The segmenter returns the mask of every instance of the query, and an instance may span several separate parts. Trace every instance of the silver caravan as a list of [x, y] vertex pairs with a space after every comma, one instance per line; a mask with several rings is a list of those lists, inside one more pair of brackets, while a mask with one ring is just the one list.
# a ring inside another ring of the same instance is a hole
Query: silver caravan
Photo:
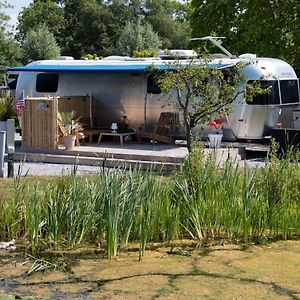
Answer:
[[[93, 99], [93, 124], [98, 127], [108, 127], [113, 122], [121, 122], [125, 115], [131, 128], [150, 130], [157, 121], [161, 112], [173, 110], [167, 98], [155, 84], [154, 75], [149, 72], [149, 65], [162, 69], [167, 67], [163, 56], [151, 59], [136, 59], [128, 57], [110, 57], [100, 60], [89, 61], [85, 60], [74, 60], [68, 56], [53, 60], [35, 61], [25, 66], [12, 68], [8, 72], [19, 72], [16, 89], [16, 99], [24, 91], [26, 97], [91, 95]], [[272, 58], [261, 58], [251, 54], [245, 54], [238, 57], [232, 56], [227, 50], [226, 57], [212, 59], [212, 67], [219, 67], [226, 68], [241, 62], [245, 62], [244, 72], [248, 81], [262, 80], [262, 85], [271, 88], [271, 93], [256, 96], [250, 104], [241, 96], [232, 104], [232, 111], [227, 117], [224, 133], [224, 138], [231, 139], [262, 139], [268, 137], [272, 129], [284, 112], [284, 106], [295, 106], [299, 104], [299, 82], [293, 69], [289, 64], [281, 60]], [[176, 52], [183, 60], [193, 56], [193, 52], [181, 50]], [[198, 126], [197, 130], [204, 135], [209, 128], [205, 126]]]

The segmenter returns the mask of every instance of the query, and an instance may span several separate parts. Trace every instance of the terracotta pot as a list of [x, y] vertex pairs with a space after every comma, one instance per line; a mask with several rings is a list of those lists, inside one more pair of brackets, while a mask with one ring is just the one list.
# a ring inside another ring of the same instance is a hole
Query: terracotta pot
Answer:
[[65, 149], [68, 150], [73, 150], [75, 145], [76, 137], [75, 135], [67, 135], [69, 136], [65, 136], [63, 137]]

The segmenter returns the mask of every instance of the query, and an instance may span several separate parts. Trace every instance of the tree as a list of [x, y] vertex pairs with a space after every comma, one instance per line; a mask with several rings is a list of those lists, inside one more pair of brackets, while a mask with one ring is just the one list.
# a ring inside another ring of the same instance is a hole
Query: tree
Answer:
[[9, 66], [15, 65], [19, 64], [20, 56], [20, 51], [16, 43], [13, 38], [12, 38], [10, 33], [6, 30], [7, 26], [7, 22], [10, 18], [8, 16], [1, 12], [1, 9], [6, 7], [8, 6], [4, 3], [6, 2], [0, 1], [0, 84], [4, 81], [5, 77], [5, 69]]
[[7, 67], [12, 66], [19, 65], [21, 56], [20, 50], [18, 46], [14, 40], [5, 30], [0, 28], [0, 85], [3, 80], [4, 80], [5, 70]]
[[63, 53], [66, 54], [71, 55], [75, 57], [79, 57], [83, 55], [83, 53], [78, 53], [77, 49], [81, 47], [78, 46], [81, 44], [80, 41], [76, 41], [75, 34], [76, 36], [76, 29], [78, 25], [80, 14], [83, 8], [85, 2], [89, 4], [89, 1], [79, 0], [64, 0], [62, 5], [63, 5], [64, 18], [65, 22], [64, 27], [64, 46]]
[[144, 12], [143, 16], [146, 21], [150, 23], [153, 29], [159, 36], [162, 42], [162, 49], [186, 49], [188, 46], [191, 33], [190, 25], [188, 21], [188, 13], [189, 15], [188, 5], [180, 2], [167, 0], [147, 0], [145, 3]]
[[[139, 22], [149, 28], [148, 24], [152, 25], [152, 30], [160, 37], [162, 48], [186, 48], [189, 41], [190, 33], [190, 27], [187, 19], [188, 13], [188, 5], [172, 0], [109, 0], [105, 1], [95, 0], [34, 0], [32, 4], [22, 10], [18, 18], [19, 24], [17, 28], [17, 38], [20, 44], [22, 44], [28, 31], [42, 24], [46, 24], [50, 32], [54, 34], [57, 42], [61, 48], [63, 55], [71, 55], [78, 58], [89, 53], [95, 53], [99, 56], [103, 56], [117, 54], [117, 44], [127, 22], [131, 22], [135, 24]], [[153, 34], [148, 37], [153, 40]]]
[[112, 22], [113, 15], [107, 6], [98, 3], [94, 0], [88, 0], [82, 6], [77, 20], [72, 30], [72, 36], [70, 36], [68, 44], [69, 53], [76, 57], [80, 57], [89, 53], [96, 53], [97, 55], [106, 56], [111, 54], [115, 49], [112, 38], [115, 34], [116, 29], [115, 28], [117, 25]]
[[63, 8], [53, 1], [51, 0], [36, 0], [31, 4], [22, 10], [18, 17], [18, 22], [16, 38], [22, 44], [29, 30], [36, 28], [41, 25], [45, 24], [50, 32], [54, 35], [56, 40], [60, 47], [63, 47], [65, 43], [64, 27], [65, 25], [64, 13]]
[[299, 46], [300, 40], [300, 17], [299, 13], [300, 7], [300, 2], [297, 0], [290, 0], [286, 1], [274, 0], [275, 1], [263, 0], [259, 1], [255, 0], [250, 2], [249, 0], [244, 2], [244, 13], [239, 15], [239, 21], [237, 29], [238, 38], [236, 42], [236, 49], [241, 50], [249, 49], [258, 55], [275, 57], [283, 59], [287, 61], [300, 71], [300, 60], [299, 62], [300, 50]]
[[244, 94], [247, 87], [247, 97], [251, 98], [254, 94], [263, 92], [261, 88], [252, 85], [250, 90], [246, 84], [243, 89], [237, 89], [237, 85], [244, 80], [244, 76], [241, 71], [242, 65], [237, 65], [225, 70], [210, 66], [210, 60], [203, 58], [199, 61], [191, 60], [184, 66], [179, 60], [169, 65], [172, 71], [166, 71], [158, 76], [158, 83], [164, 93], [168, 94], [173, 105], [182, 113], [187, 139], [187, 147], [190, 152], [191, 148], [192, 129], [198, 124], [203, 124], [211, 119], [212, 115], [225, 114], [231, 110], [231, 104], [239, 95]]
[[25, 63], [33, 60], [37, 60], [52, 59], [60, 55], [60, 49], [56, 42], [54, 35], [49, 31], [46, 25], [41, 25], [35, 30], [30, 30], [26, 35], [26, 37], [22, 47], [23, 60]]
[[218, 36], [227, 36], [227, 45], [230, 45], [231, 52], [239, 54], [251, 52], [261, 56], [268, 56], [280, 58], [287, 61], [300, 71], [300, 62], [298, 58], [300, 54], [300, 50], [299, 46], [300, 40], [300, 14], [296, 12], [300, 11], [300, 4], [299, 0], [290, 0], [286, 1], [276, 0], [272, 1], [266, 0], [192, 0], [191, 5], [191, 17], [192, 37], [199, 37], [213, 34], [214, 33]]
[[159, 38], [157, 34], [153, 30], [149, 23], [142, 25], [140, 20], [134, 23], [130, 21], [126, 23], [124, 29], [121, 33], [117, 44], [117, 48], [121, 55], [132, 55], [134, 51], [149, 50], [158, 50], [161, 43]]

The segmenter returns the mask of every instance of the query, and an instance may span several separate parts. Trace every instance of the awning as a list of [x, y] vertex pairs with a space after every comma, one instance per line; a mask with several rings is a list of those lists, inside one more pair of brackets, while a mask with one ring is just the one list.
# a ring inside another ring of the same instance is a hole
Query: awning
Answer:
[[[6, 69], [9, 71], [26, 72], [146, 72], [150, 70], [155, 72], [155, 69], [160, 70], [172, 70], [172, 65], [161, 63], [159, 64], [115, 64], [111, 65], [107, 64], [98, 64], [94, 65], [86, 64], [88, 65], [80, 64], [47, 64], [29, 64], [29, 65], [10, 68]], [[212, 68], [225, 68], [233, 66], [233, 64], [226, 64], [218, 63], [216, 64], [208, 64]]]

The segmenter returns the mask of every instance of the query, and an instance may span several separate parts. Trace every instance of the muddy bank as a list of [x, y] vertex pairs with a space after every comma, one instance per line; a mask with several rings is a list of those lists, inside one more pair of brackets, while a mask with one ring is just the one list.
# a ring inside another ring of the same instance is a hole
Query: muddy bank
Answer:
[[6, 295], [32, 296], [36, 299], [179, 299], [199, 299], [203, 298], [222, 299], [300, 299], [300, 241], [286, 241], [260, 246], [221, 245], [198, 248], [187, 245], [177, 246], [171, 249], [161, 245], [148, 250], [143, 260], [138, 262], [138, 252], [130, 251], [120, 255], [117, 260], [105, 260], [100, 253], [96, 253], [94, 249], [74, 252], [69, 256], [65, 253], [52, 262], [56, 263], [58, 268], [46, 271], [34, 273], [30, 275], [26, 274], [34, 262], [19, 253], [10, 253], [1, 249], [0, 256], [0, 298]]

